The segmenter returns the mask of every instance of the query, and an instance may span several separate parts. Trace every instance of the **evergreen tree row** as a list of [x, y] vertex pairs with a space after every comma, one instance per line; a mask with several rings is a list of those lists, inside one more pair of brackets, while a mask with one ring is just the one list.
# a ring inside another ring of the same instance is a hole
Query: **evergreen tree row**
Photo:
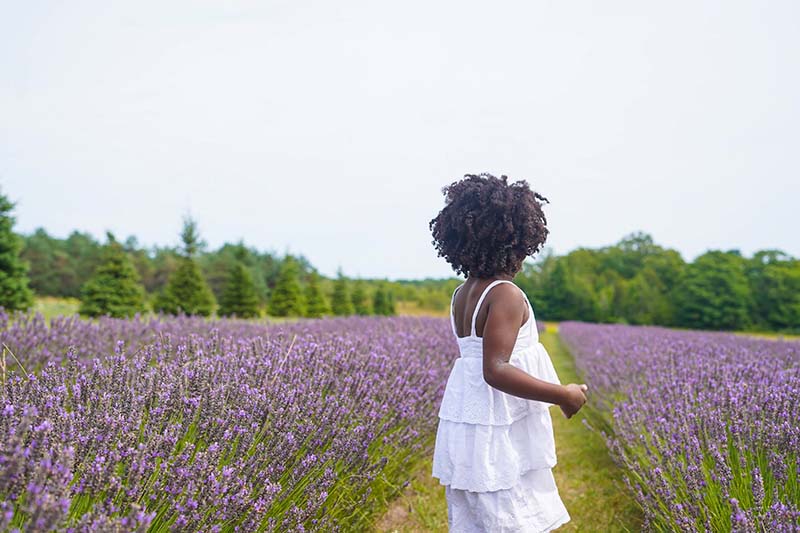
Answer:
[[[132, 238], [122, 244], [112, 233], [107, 233], [105, 246], [101, 246], [88, 236], [74, 233], [64, 241], [50, 238], [43, 230], [38, 230], [27, 241], [28, 261], [25, 257], [26, 243], [14, 230], [13, 204], [0, 192], [0, 305], [7, 310], [28, 310], [35, 302], [28, 276], [31, 270], [42, 274], [36, 279], [40, 289], [51, 289], [48, 295], [65, 295], [55, 290], [59, 282], [81, 280], [78, 290], [70, 289], [69, 295], [80, 297], [79, 312], [85, 316], [129, 317], [152, 310], [163, 313], [208, 316], [215, 312], [219, 315], [252, 318], [262, 315], [265, 291], [269, 293], [267, 313], [274, 316], [309, 317], [316, 318], [329, 315], [372, 314], [396, 314], [393, 293], [380, 283], [370, 301], [363, 281], [356, 282], [351, 295], [349, 283], [340, 273], [334, 283], [330, 301], [323, 286], [324, 279], [301, 257], [286, 256], [282, 261], [276, 261], [268, 254], [260, 255], [240, 244], [223, 246], [213, 257], [205, 256], [214, 280], [210, 283], [201, 266], [201, 256], [206, 244], [200, 237], [196, 222], [190, 217], [184, 217], [180, 248], [170, 257], [171, 266], [151, 298], [137, 266], [148, 259]], [[253, 276], [255, 271], [263, 275], [267, 263], [276, 270], [273, 287], [269, 287], [269, 278]], [[30, 260], [36, 265], [32, 270]]]
[[[172, 273], [163, 289], [156, 294], [152, 306], [154, 311], [174, 315], [180, 314], [210, 316], [218, 306], [217, 315], [244, 318], [259, 317], [261, 306], [253, 276], [245, 264], [241, 251], [235, 255], [237, 260], [231, 266], [218, 304], [198, 265], [197, 255], [205, 246], [199, 235], [195, 220], [186, 217], [181, 235], [181, 254], [178, 266]], [[301, 266], [297, 259], [287, 256], [283, 262], [269, 300], [268, 314], [277, 317], [302, 317], [317, 318], [329, 315], [371, 314], [363, 284], [358, 282], [354, 292], [350, 295], [348, 282], [340, 273], [335, 282], [330, 304], [322, 289], [318, 272], [311, 271], [304, 289], [301, 283]], [[122, 246], [109, 232], [103, 262], [82, 288], [80, 313], [89, 316], [107, 315], [118, 317], [129, 317], [147, 310], [145, 292], [136, 270]], [[372, 309], [374, 314], [396, 315], [393, 293], [380, 285], [374, 295]]]
[[333, 284], [333, 291], [329, 302], [319, 284], [320, 276], [313, 271], [304, 292], [300, 287], [299, 270], [296, 264], [291, 258], [286, 258], [270, 301], [269, 314], [282, 317], [293, 316], [319, 317], [325, 315], [346, 316], [355, 314], [360, 315], [393, 315], [397, 314], [394, 293], [382, 284], [378, 285], [371, 300], [368, 297], [363, 280], [352, 283], [339, 272]]
[[[22, 259], [29, 265], [28, 275], [30, 288], [39, 296], [82, 298], [82, 288], [101, 264], [105, 263], [105, 246], [88, 234], [76, 232], [63, 239], [52, 237], [45, 230], [39, 229], [23, 237]], [[249, 273], [255, 289], [259, 309], [268, 312], [270, 297], [276, 286], [286, 256], [282, 257], [273, 252], [260, 251], [238, 242], [225, 244], [216, 250], [207, 250], [200, 246], [193, 256], [218, 305], [217, 313], [226, 312], [224, 302], [231, 302], [231, 296], [225, 297], [233, 270], [243, 266]], [[388, 281], [375, 279], [367, 280], [345, 280], [351, 292], [351, 302], [356, 314], [372, 314], [376, 292], [391, 293], [393, 300], [402, 303], [404, 312], [446, 312], [451, 292], [459, 280], [453, 278], [445, 280], [437, 279]], [[178, 269], [187, 270], [184, 246], [141, 248], [134, 236], [118, 241], [132, 262], [145, 289], [149, 307], [171, 307], [167, 284]], [[315, 289], [307, 287], [317, 282], [329, 305], [335, 300], [341, 303], [342, 297], [332, 295], [337, 278], [331, 279], [320, 277], [312, 281], [315, 270], [305, 257], [297, 255], [292, 258], [298, 265], [300, 282], [305, 294]], [[166, 298], [156, 303], [156, 296]], [[382, 295], [378, 295], [380, 312]], [[312, 305], [311, 314], [316, 314]], [[334, 309], [327, 312], [335, 315]]]

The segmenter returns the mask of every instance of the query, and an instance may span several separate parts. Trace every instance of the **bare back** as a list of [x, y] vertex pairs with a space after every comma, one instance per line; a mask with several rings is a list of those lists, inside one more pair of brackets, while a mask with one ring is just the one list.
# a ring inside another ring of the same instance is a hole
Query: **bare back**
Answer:
[[520, 289], [511, 283], [502, 283], [486, 294], [475, 316], [475, 311], [481, 297], [485, 290], [495, 279], [469, 279], [456, 289], [453, 299], [453, 305], [452, 312], [457, 336], [463, 338], [471, 335], [472, 321], [474, 315], [474, 334], [482, 339], [488, 315], [493, 303], [510, 300], [518, 302], [519, 312], [519, 318], [518, 327], [522, 327], [528, 320], [530, 315], [526, 299], [520, 297]]

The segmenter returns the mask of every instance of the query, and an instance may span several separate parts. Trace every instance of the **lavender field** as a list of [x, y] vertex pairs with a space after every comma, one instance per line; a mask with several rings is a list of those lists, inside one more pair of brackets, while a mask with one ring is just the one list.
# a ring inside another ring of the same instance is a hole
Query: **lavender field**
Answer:
[[800, 342], [755, 339], [723, 333], [688, 332], [661, 328], [565, 322], [558, 328], [591, 390], [590, 402], [599, 409], [600, 416], [591, 423], [605, 429], [612, 456], [625, 471], [626, 481], [645, 513], [646, 529], [660, 531], [702, 531], [767, 532], [800, 531], [800, 352]]
[[234, 320], [210, 321], [198, 318], [81, 320], [76, 317], [55, 318], [49, 326], [39, 315], [0, 315], [0, 339], [4, 345], [0, 429], [0, 530], [131, 531], [355, 531], [367, 529], [384, 504], [401, 490], [413, 465], [430, 451], [438, 404], [456, 348], [446, 319], [410, 317], [360, 317], [305, 320], [276, 325]]

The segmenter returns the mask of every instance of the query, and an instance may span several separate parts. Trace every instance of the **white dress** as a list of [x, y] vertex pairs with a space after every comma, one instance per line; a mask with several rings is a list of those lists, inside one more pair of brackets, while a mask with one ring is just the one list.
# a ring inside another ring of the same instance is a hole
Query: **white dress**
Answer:
[[[457, 337], [451, 300], [451, 324], [460, 349], [460, 357], [455, 360], [448, 379], [438, 415], [439, 419], [431, 474], [445, 486], [449, 531], [457, 533], [485, 532], [500, 533], [539, 533], [553, 530], [569, 521], [570, 517], [559, 495], [551, 469], [557, 462], [549, 403], [530, 400], [507, 394], [487, 384], [483, 378], [482, 355], [482, 338], [476, 335], [475, 321], [482, 302], [489, 290], [499, 283], [514, 283], [504, 280], [496, 280], [489, 284], [480, 296], [472, 317], [471, 334], [467, 337]], [[547, 351], [539, 341], [533, 310], [524, 292], [520, 290], [529, 308], [529, 321], [521, 327], [509, 362], [537, 378], [553, 383], [560, 383]]]

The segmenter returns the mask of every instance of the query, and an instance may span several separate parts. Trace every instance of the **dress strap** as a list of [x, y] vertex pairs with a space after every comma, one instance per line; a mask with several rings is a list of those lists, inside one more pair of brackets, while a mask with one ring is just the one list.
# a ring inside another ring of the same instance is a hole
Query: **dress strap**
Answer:
[[456, 292], [465, 284], [463, 283], [455, 288], [451, 297], [450, 312], [450, 316], [452, 329], [455, 336], [457, 336], [456, 327], [454, 319], [454, 300]]
[[536, 323], [534, 311], [529, 299], [526, 293], [520, 287], [520, 291], [523, 295], [527, 303], [530, 315], [529, 318], [530, 325], [529, 329], [533, 338], [538, 339], [538, 327]]
[[471, 331], [470, 335], [475, 336], [477, 335], [475, 322], [481, 305], [485, 297], [490, 289], [496, 285], [502, 283], [510, 283], [514, 285], [511, 281], [505, 280], [495, 280], [488, 285], [481, 294], [474, 311], [472, 318]]

